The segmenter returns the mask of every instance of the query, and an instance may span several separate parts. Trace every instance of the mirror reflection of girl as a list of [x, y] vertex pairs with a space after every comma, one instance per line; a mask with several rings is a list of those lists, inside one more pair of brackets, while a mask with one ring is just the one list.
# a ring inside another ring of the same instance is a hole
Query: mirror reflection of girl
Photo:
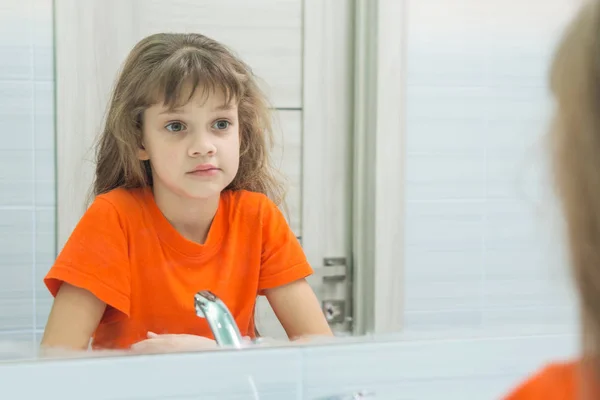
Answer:
[[551, 88], [557, 102], [557, 107], [550, 136], [556, 186], [566, 224], [571, 264], [580, 304], [582, 327], [582, 354], [579, 360], [551, 363], [505, 397], [510, 400], [600, 399], [600, 174], [600, 1], [592, 0], [585, 5], [570, 25], [560, 43], [551, 68]]
[[42, 348], [87, 349], [90, 342], [93, 349], [134, 349], [144, 351], [194, 350], [214, 345], [207, 321], [196, 316], [193, 299], [196, 292], [205, 289], [212, 291], [226, 303], [244, 336], [255, 337], [254, 314], [257, 295], [265, 295], [290, 339], [332, 334], [316, 297], [305, 278], [312, 273], [301, 246], [278, 208], [283, 192], [269, 161], [271, 130], [269, 108], [248, 67], [219, 43], [199, 34], [155, 34], [140, 41], [129, 54], [118, 79], [110, 102], [105, 126], [99, 141], [92, 203], [79, 222], [44, 280], [54, 299], [42, 342]]

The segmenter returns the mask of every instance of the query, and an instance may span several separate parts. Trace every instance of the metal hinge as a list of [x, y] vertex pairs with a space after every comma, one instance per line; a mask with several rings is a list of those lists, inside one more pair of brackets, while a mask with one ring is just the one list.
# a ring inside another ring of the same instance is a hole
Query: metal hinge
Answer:
[[[348, 299], [330, 299], [332, 298], [322, 300], [322, 310], [329, 324], [341, 324], [353, 321], [349, 313], [351, 307], [348, 303]], [[344, 282], [348, 277], [348, 267], [346, 257], [329, 257], [323, 259], [323, 272], [322, 279], [324, 283], [334, 284]]]
[[345, 257], [332, 257], [330, 258], [324, 258], [324, 265], [325, 267], [323, 277], [322, 276], [323, 282], [327, 283], [340, 282], [346, 279], [347, 275], [347, 261]]

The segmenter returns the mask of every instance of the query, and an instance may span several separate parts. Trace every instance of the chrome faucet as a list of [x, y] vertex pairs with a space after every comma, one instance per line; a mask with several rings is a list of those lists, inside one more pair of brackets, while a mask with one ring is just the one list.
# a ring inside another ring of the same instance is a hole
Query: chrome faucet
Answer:
[[229, 347], [242, 348], [242, 338], [237, 325], [232, 315], [226, 305], [214, 294], [208, 290], [204, 290], [199, 292], [194, 296], [196, 315], [206, 319], [213, 334], [217, 344], [222, 347]]

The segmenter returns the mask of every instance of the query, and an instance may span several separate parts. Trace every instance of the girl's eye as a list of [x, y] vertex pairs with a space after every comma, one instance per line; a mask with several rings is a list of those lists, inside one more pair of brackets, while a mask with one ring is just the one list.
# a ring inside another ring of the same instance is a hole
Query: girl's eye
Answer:
[[185, 129], [185, 125], [183, 123], [179, 122], [173, 122], [168, 124], [167, 124], [165, 128], [170, 131], [173, 132], [179, 132], [184, 130]]
[[225, 130], [230, 126], [230, 122], [226, 120], [219, 120], [214, 123], [213, 128], [219, 130]]

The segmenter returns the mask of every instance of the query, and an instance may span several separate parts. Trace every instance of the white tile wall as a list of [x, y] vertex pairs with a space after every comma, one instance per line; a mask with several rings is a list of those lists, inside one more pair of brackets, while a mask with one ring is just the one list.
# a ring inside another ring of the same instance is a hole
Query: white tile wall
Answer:
[[54, 94], [52, 0], [10, 0], [2, 2], [0, 9], [0, 194], [0, 286], [0, 340], [36, 340], [36, 332], [44, 326], [50, 297], [40, 281], [55, 257], [55, 174]]
[[405, 267], [405, 326], [408, 331], [442, 331], [452, 329], [509, 329], [515, 333], [572, 331], [576, 329], [575, 308], [562, 246], [555, 219], [542, 144], [552, 101], [547, 93], [546, 74], [557, 37], [578, 3], [567, 0], [537, 0], [524, 3], [513, 0], [458, 0], [450, 8], [445, 0], [410, 0], [408, 4], [406, 204]]

